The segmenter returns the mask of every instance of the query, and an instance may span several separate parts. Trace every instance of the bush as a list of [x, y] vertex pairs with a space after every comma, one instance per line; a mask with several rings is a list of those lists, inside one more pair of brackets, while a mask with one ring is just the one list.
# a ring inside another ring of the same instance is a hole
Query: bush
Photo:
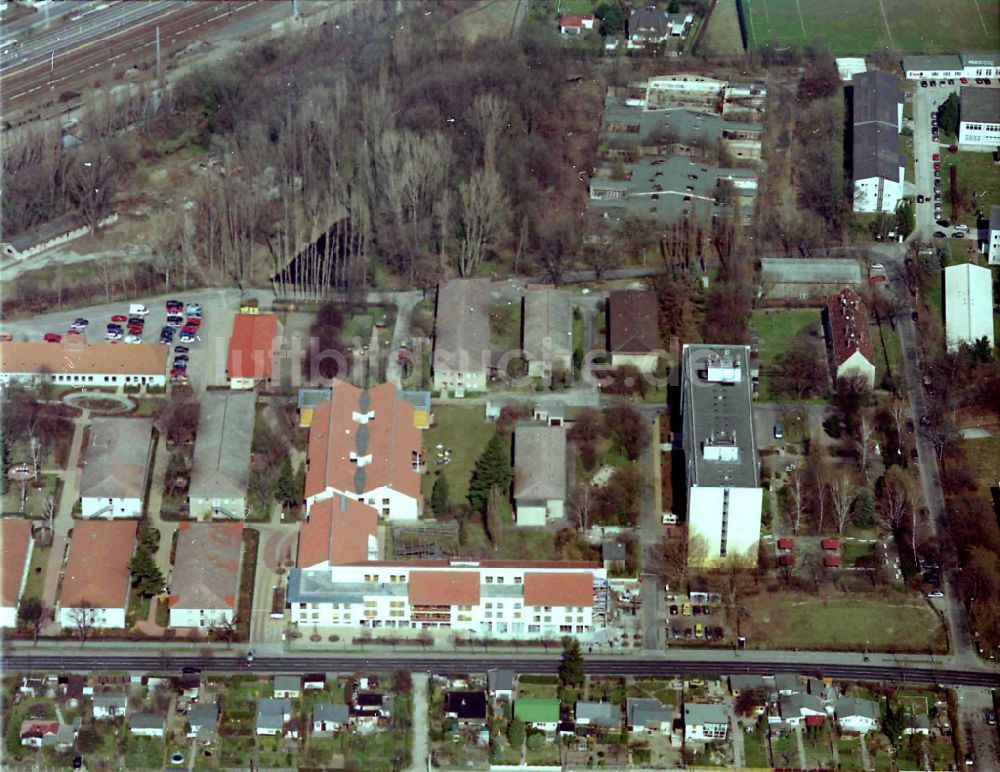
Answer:
[[546, 741], [544, 734], [539, 733], [535, 733], [528, 736], [526, 743], [528, 748], [532, 750], [538, 750], [544, 746]]

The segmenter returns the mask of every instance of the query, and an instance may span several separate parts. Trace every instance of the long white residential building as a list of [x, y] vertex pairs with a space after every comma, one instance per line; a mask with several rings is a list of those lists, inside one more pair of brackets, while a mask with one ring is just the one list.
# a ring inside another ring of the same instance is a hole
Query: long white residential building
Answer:
[[964, 343], [970, 346], [985, 337], [992, 348], [995, 344], [993, 319], [992, 276], [990, 269], [968, 263], [945, 267], [945, 319], [947, 347], [953, 351]]
[[759, 486], [759, 461], [754, 436], [751, 399], [752, 391], [748, 345], [686, 344], [682, 354], [682, 379], [683, 445], [687, 472], [689, 563], [693, 565], [716, 565], [730, 556], [740, 555], [756, 563], [760, 536], [763, 491]]

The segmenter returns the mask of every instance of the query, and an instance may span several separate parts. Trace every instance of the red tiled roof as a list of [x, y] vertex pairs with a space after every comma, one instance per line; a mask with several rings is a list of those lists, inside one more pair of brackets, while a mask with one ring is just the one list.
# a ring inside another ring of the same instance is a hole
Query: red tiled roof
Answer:
[[659, 332], [658, 311], [658, 304], [655, 292], [648, 290], [622, 290], [611, 292], [608, 299], [607, 325], [608, 329], [608, 344], [610, 353], [633, 354], [646, 354], [661, 348]]
[[136, 521], [99, 521], [79, 520], [74, 523], [60, 600], [62, 608], [77, 608], [86, 601], [94, 608], [122, 608], [126, 602], [130, 572], [130, 565], [138, 525]]
[[9, 608], [16, 607], [18, 603], [22, 577], [25, 570], [25, 563], [31, 537], [31, 524], [27, 520], [13, 519], [3, 519], [0, 528], [0, 538], [2, 538], [2, 593], [2, 605]]
[[409, 577], [408, 588], [409, 601], [410, 605], [466, 606], [479, 604], [480, 598], [480, 575], [478, 571], [412, 571]]
[[821, 545], [822, 549], [827, 550], [835, 550], [839, 549], [839, 540], [835, 538], [830, 538], [821, 540]]
[[824, 557], [823, 562], [824, 566], [829, 567], [840, 567], [842, 564], [842, 558], [838, 555], [829, 555]]
[[795, 540], [788, 538], [784, 538], [777, 541], [778, 548], [784, 550], [793, 549], [795, 545]]
[[[421, 451], [422, 443], [420, 432], [413, 420], [414, 407], [411, 403], [398, 397], [394, 384], [384, 383], [367, 390], [367, 410], [375, 415], [363, 425], [354, 419], [354, 413], [360, 413], [363, 390], [344, 381], [335, 380], [332, 387], [332, 398], [315, 407], [309, 434], [308, 459], [305, 492], [307, 499], [330, 488], [359, 494], [384, 486], [415, 499], [420, 496], [420, 474], [412, 469], [413, 453]], [[352, 451], [358, 456], [371, 455], [371, 461], [362, 467], [350, 459]], [[360, 470], [364, 472], [362, 490], [358, 492], [356, 474]], [[364, 426], [363, 441], [359, 443], [359, 433]]]
[[588, 607], [593, 605], [593, 579], [590, 573], [570, 573], [526, 572], [524, 578], [524, 603], [528, 606], [551, 606]]
[[331, 498], [320, 501], [311, 507], [308, 521], [302, 525], [299, 532], [297, 562], [298, 567], [307, 568], [326, 562], [333, 566], [365, 562], [368, 554], [369, 537], [377, 534], [378, 516], [374, 508], [345, 496], [335, 495]]
[[869, 332], [869, 317], [867, 308], [861, 297], [851, 289], [847, 288], [829, 299], [827, 307], [831, 333], [834, 363], [838, 368], [856, 351], [860, 351], [870, 363], [875, 362]]
[[227, 371], [230, 378], [246, 378], [263, 379], [270, 378], [272, 371], [273, 345], [277, 330], [277, 317], [272, 314], [236, 314], [234, 318], [232, 335], [230, 340], [227, 358]]
[[594, 16], [591, 14], [563, 14], [560, 18], [560, 25], [563, 27], [582, 27], [584, 20], [593, 20]]
[[805, 715], [805, 722], [807, 726], [822, 726], [825, 721], [825, 717], [821, 715]]
[[157, 344], [122, 345], [105, 342], [81, 344], [71, 340], [58, 344], [43, 342], [0, 342], [0, 373], [35, 373], [46, 370], [54, 374], [144, 375], [149, 376], [165, 376], [169, 347]]

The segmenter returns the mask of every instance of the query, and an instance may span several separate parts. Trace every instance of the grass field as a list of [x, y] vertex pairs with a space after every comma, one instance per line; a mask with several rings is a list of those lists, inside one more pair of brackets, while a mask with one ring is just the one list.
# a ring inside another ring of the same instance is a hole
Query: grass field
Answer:
[[864, 54], [883, 49], [911, 53], [953, 52], [964, 49], [1000, 49], [1000, 5], [990, 0], [953, 0], [945, 4], [937, 0], [837, 0], [836, 4], [825, 0], [737, 0], [743, 4], [749, 46], [758, 47], [772, 41], [781, 46], [803, 46], [815, 39], [822, 39], [835, 54]]
[[737, 2], [730, 0], [720, 0], [716, 5], [709, 20], [707, 28], [701, 42], [699, 52], [724, 56], [742, 54], [744, 49], [740, 32], [737, 8]]
[[[943, 195], [943, 214], [951, 220], [950, 167], [957, 166], [958, 186], [964, 186], [977, 194], [977, 202], [984, 213], [988, 216], [990, 206], [1000, 204], [1000, 175], [990, 153], [982, 152], [961, 151], [953, 154], [941, 149], [941, 175]], [[963, 215], [952, 223], [963, 222], [974, 228], [976, 224], [975, 213]]]
[[932, 647], [943, 652], [945, 645], [945, 634], [938, 618], [923, 602], [887, 597], [845, 597], [823, 598], [776, 593], [754, 597], [752, 619], [742, 627], [752, 645], [767, 648], [799, 648], [806, 649], [863, 650], [865, 646], [874, 651], [928, 650]]
[[[451, 502], [457, 504], [465, 500], [472, 468], [496, 430], [495, 424], [486, 422], [482, 406], [439, 405], [434, 407], [435, 424], [424, 433], [424, 445], [428, 462], [428, 471], [423, 478], [423, 494], [429, 500], [437, 471], [447, 477]], [[440, 465], [436, 464], [438, 443], [452, 450], [451, 463]]]
[[818, 309], [808, 308], [807, 309], [755, 310], [751, 316], [751, 327], [759, 340], [759, 356], [761, 369], [760, 396], [761, 401], [770, 401], [773, 397], [770, 388], [770, 374], [787, 352], [791, 341], [801, 332], [821, 323], [821, 317]]
[[964, 441], [965, 455], [979, 484], [981, 489], [985, 494], [989, 495], [991, 486], [997, 486], [1000, 481], [1000, 437], [991, 437], [978, 439], [968, 439]]

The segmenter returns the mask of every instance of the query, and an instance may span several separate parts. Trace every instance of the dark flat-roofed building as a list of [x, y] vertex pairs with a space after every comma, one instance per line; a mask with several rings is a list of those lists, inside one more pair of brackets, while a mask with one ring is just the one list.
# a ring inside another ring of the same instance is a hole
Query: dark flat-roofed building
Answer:
[[905, 172], [905, 160], [899, 149], [899, 133], [902, 123], [903, 96], [894, 75], [886, 72], [874, 70], [852, 76], [852, 172], [854, 183], [854, 212], [894, 212], [902, 197]]
[[625, 365], [633, 365], [644, 373], [652, 373], [656, 371], [662, 349], [659, 327], [659, 309], [656, 293], [651, 290], [617, 290], [609, 293], [607, 304], [607, 349], [611, 366], [616, 368]]

